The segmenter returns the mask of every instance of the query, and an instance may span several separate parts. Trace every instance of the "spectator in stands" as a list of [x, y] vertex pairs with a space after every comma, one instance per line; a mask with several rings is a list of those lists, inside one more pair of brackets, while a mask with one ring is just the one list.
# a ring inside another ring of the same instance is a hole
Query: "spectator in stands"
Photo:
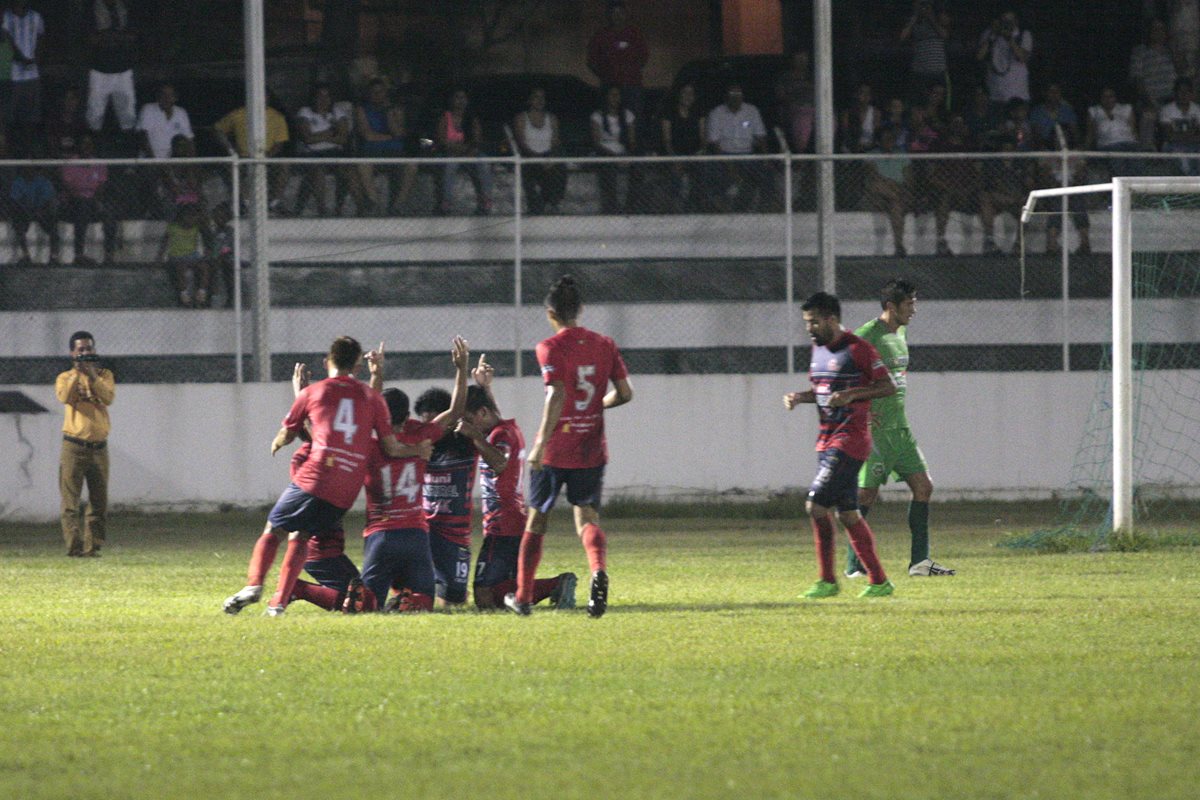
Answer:
[[[1043, 173], [1048, 179], [1042, 183], [1044, 188], [1088, 184], [1087, 164], [1084, 159], [1073, 157], [1068, 159], [1068, 176], [1066, 181], [1063, 180], [1063, 163], [1061, 158], [1053, 157], [1044, 162]], [[1090, 222], [1086, 207], [1086, 198], [1082, 195], [1069, 195], [1067, 199], [1070, 219], [1079, 237], [1079, 245], [1076, 254], [1086, 255], [1091, 253], [1090, 238]], [[1060, 213], [1051, 213], [1046, 216], [1047, 228], [1046, 251], [1049, 254], [1060, 252], [1062, 220]], [[1051, 210], [1059, 206], [1051, 205]]]
[[31, 265], [32, 261], [27, 241], [27, 233], [31, 223], [36, 223], [48, 237], [50, 250], [48, 264], [56, 267], [60, 262], [60, 242], [58, 230], [58, 205], [57, 194], [51, 182], [41, 170], [25, 162], [19, 167], [17, 175], [10, 184], [8, 193], [10, 218], [19, 252], [18, 264], [25, 266]]
[[186, 204], [178, 208], [175, 218], [168, 222], [159, 250], [157, 259], [172, 275], [180, 306], [188, 308], [208, 307], [210, 300], [210, 269], [202, 248], [204, 232], [204, 214], [199, 204]]
[[869, 208], [886, 213], [892, 230], [895, 257], [905, 257], [907, 253], [904, 243], [905, 218], [912, 204], [912, 197], [909, 189], [910, 169], [910, 159], [902, 157], [896, 147], [895, 131], [891, 128], [885, 128], [880, 131], [878, 147], [872, 152], [892, 156], [888, 158], [872, 159], [869, 163], [864, 196]]
[[210, 269], [215, 266], [221, 277], [225, 299], [225, 308], [231, 308], [235, 306], [234, 231], [232, 224], [232, 207], [227, 201], [216, 205], [211, 216], [212, 226], [206, 241]]
[[1200, 68], [1200, 0], [1169, 0], [1168, 6], [1169, 10], [1168, 18], [1171, 44], [1179, 63], [1182, 73], [1189, 76], [1195, 76]]
[[[481, 153], [483, 145], [483, 134], [481, 121], [470, 104], [470, 98], [465, 89], [457, 88], [450, 93], [448, 107], [437, 117], [436, 142], [439, 151], [443, 156], [455, 158], [478, 157]], [[476, 195], [476, 215], [490, 214], [492, 207], [492, 176], [490, 164], [482, 161], [467, 162], [449, 163], [443, 166], [437, 210], [441, 214], [449, 213], [453, 200], [455, 179], [459, 171], [466, 171], [473, 184]]]
[[[620, 87], [610, 85], [603, 93], [602, 108], [593, 112], [590, 119], [591, 134], [595, 152], [602, 156], [623, 156], [635, 153], [637, 146], [635, 114], [623, 104]], [[623, 168], [615, 165], [600, 165], [597, 169], [602, 214], [619, 214], [634, 198], [627, 196], [624, 203], [618, 198], [618, 177]]]
[[[696, 107], [696, 93], [694, 85], [689, 83], [680, 87], [661, 120], [662, 149], [664, 154], [676, 156], [699, 155], [703, 154], [707, 145], [706, 121]], [[673, 162], [669, 166], [672, 200], [675, 211], [697, 211], [705, 206], [706, 196], [703, 190], [706, 173], [704, 162], [690, 163]], [[811, 119], [809, 125], [811, 133]]]
[[[202, 173], [199, 165], [192, 163], [170, 164], [163, 173], [162, 193], [167, 205], [167, 218], [173, 218], [182, 206], [197, 205], [203, 209], [204, 203], [202, 192]], [[181, 134], [175, 137], [172, 142], [172, 159], [189, 159], [197, 157], [193, 140]]]
[[[561, 151], [560, 130], [558, 116], [547, 110], [547, 100], [545, 88], [535, 87], [530, 91], [527, 110], [517, 114], [513, 121], [513, 133], [519, 153], [528, 158], [558, 156]], [[556, 213], [565, 193], [567, 174], [563, 164], [523, 164], [522, 169], [522, 187], [530, 214]]]
[[18, 148], [23, 151], [28, 151], [34, 139], [34, 132], [42, 122], [42, 104], [38, 49], [41, 39], [45, 32], [43, 17], [38, 11], [31, 9], [28, 0], [12, 0], [8, 9], [4, 11], [0, 25], [12, 40], [14, 47], [11, 69], [12, 85], [11, 102], [8, 109], [9, 114], [5, 121], [16, 135]]
[[[406, 138], [407, 134], [405, 113], [403, 107], [393, 102], [385, 79], [377, 77], [369, 81], [365, 100], [355, 110], [355, 129], [360, 140], [359, 154], [365, 158], [400, 158], [407, 154]], [[417, 168], [414, 163], [397, 166], [388, 165], [379, 167], [387, 178], [391, 209], [396, 214], [402, 213], [417, 178]], [[374, 164], [364, 163], [359, 166], [360, 182], [364, 191], [365, 203], [359, 207], [359, 214], [383, 213], [387, 206], [375, 187]]]
[[75, 258], [73, 263], [77, 266], [94, 267], [97, 263], [86, 255], [87, 230], [92, 223], [101, 222], [103, 238], [104, 266], [111, 265], [116, 242], [116, 223], [109, 209], [105, 196], [108, 179], [108, 170], [105, 164], [92, 161], [96, 156], [95, 142], [91, 134], [84, 134], [79, 141], [78, 153], [73, 156], [81, 162], [64, 165], [61, 169], [61, 181], [63, 188], [63, 217], [73, 225]]
[[12, 114], [13, 71], [15, 48], [11, 35], [0, 24], [0, 127], [7, 127]]
[[792, 54], [789, 68], [778, 76], [775, 83], [775, 90], [779, 113], [790, 150], [794, 153], [805, 153], [810, 151], [815, 119], [815, 86], [812, 74], [809, 51], [801, 49]]
[[[1088, 114], [1087, 149], [1115, 152], [1131, 152], [1139, 149], [1135, 112], [1130, 104], [1118, 102], [1115, 90], [1109, 85], [1102, 89], [1099, 104], [1090, 107]], [[1128, 160], [1110, 159], [1107, 164], [1112, 175], [1135, 174], [1140, 170], [1138, 164]]]
[[[236, 152], [241, 158], [248, 158], [252, 156], [249, 138], [247, 110], [244, 105], [229, 112], [212, 126], [213, 132], [220, 144], [230, 153]], [[272, 92], [268, 91], [265, 112], [264, 154], [267, 159], [277, 159], [283, 156], [290, 139], [286, 117], [279, 109], [279, 102]], [[289, 167], [282, 163], [269, 164], [268, 181], [269, 213], [284, 214], [283, 195], [289, 176]]]
[[1129, 79], [1135, 91], [1134, 102], [1139, 122], [1137, 136], [1141, 148], [1147, 150], [1157, 149], [1159, 108], [1172, 100], [1175, 79], [1181, 74], [1179, 68], [1184, 62], [1170, 49], [1166, 24], [1158, 18], [1149, 20], [1147, 31], [1146, 42], [1135, 46], [1130, 54]]
[[67, 86], [63, 92], [60, 103], [47, 117], [45, 126], [48, 152], [51, 158], [68, 158], [78, 154], [80, 140], [89, 130], [83, 114], [81, 90], [74, 86]]
[[[928, 182], [932, 191], [937, 238], [936, 251], [938, 255], [952, 255], [946, 239], [946, 234], [951, 210], [974, 213], [977, 208], [981, 185], [979, 163], [972, 159], [949, 158], [929, 162]], [[936, 152], [947, 153], [966, 153], [978, 151], [978, 145], [971, 140], [970, 132], [962, 115], [956, 113], [950, 120], [945, 132], [936, 142]]]
[[628, 13], [625, 3], [618, 0], [608, 4], [607, 15], [607, 25], [594, 34], [588, 45], [587, 66], [598, 78], [602, 86], [616, 86], [621, 94], [622, 107], [627, 108], [639, 119], [643, 111], [643, 71], [649, 56], [648, 47], [640, 30], [628, 21]]
[[870, 84], [864, 82], [859, 85], [855, 93], [855, 105], [841, 112], [839, 120], [839, 129], [842, 152], [851, 153], [868, 152], [875, 147], [877, 139], [877, 130], [881, 121], [880, 110], [873, 105], [873, 90]]
[[899, 97], [893, 97], [888, 103], [883, 119], [879, 126], [880, 133], [885, 129], [892, 129], [895, 139], [895, 150], [900, 151], [907, 151], [910, 132], [908, 118], [908, 109], [903, 99]]
[[1051, 83], [1045, 88], [1043, 102], [1039, 104], [1030, 112], [1029, 123], [1033, 139], [1033, 149], [1060, 149], [1060, 144], [1055, 128], [1061, 128], [1068, 147], [1077, 147], [1081, 141], [1079, 131], [1079, 121], [1073, 107], [1063, 99], [1061, 87], [1058, 83]]
[[[295, 118], [297, 133], [296, 155], [305, 158], [334, 158], [347, 156], [350, 136], [351, 121], [350, 110], [346, 104], [335, 104], [329, 84], [321, 82], [312, 87], [309, 104], [299, 109]], [[328, 169], [320, 165], [307, 165], [301, 168], [302, 178], [296, 201], [296, 213], [302, 214], [310, 196], [315, 197], [318, 217], [327, 217], [330, 212], [325, 189], [325, 176], [331, 171], [335, 178], [334, 213], [339, 209], [341, 199], [347, 191], [354, 194], [356, 206], [362, 208], [367, 204], [367, 198], [357, 179], [357, 172], [337, 166]]]
[[985, 83], [990, 100], [997, 112], [1001, 112], [1005, 103], [1014, 98], [1030, 100], [1028, 63], [1033, 49], [1033, 39], [1030, 31], [1021, 29], [1016, 12], [1010, 8], [994, 19], [989, 27], [982, 32], [976, 54], [977, 59], [985, 67]]
[[926, 118], [930, 125], [936, 129], [939, 133], [943, 133], [948, 127], [950, 120], [950, 114], [947, 91], [944, 83], [931, 83], [926, 90], [924, 105]]
[[172, 142], [176, 135], [183, 135], [192, 140], [194, 136], [187, 111], [182, 107], [177, 105], [177, 95], [173, 84], [165, 82], [158, 87], [155, 102], [146, 104], [142, 107], [136, 127], [140, 137], [140, 155], [164, 160], [172, 155]]
[[[931, 182], [933, 162], [925, 159], [914, 159], [910, 166], [908, 184], [911, 200], [909, 209], [915, 213], [923, 213], [936, 208], [938, 198]], [[925, 106], [915, 106], [910, 110], [909, 121], [910, 134], [908, 148], [909, 153], [930, 153], [939, 149], [941, 133], [930, 123]]]
[[135, 58], [136, 33], [129, 26], [128, 12], [124, 0], [94, 0], [90, 41], [92, 48], [91, 61], [88, 79], [87, 122], [92, 131], [101, 131], [108, 105], [112, 105], [119, 128], [124, 132], [133, 131], [136, 121], [135, 83], [133, 69]]
[[1019, 98], [1012, 98], [1007, 105], [1007, 116], [1003, 128], [1005, 135], [1015, 140], [1017, 151], [1029, 151], [1033, 149], [1034, 139], [1033, 131], [1029, 118], [1029, 106], [1028, 102]]
[[[1200, 109], [1195, 102], [1193, 81], [1189, 78], [1181, 77], [1174, 84], [1174, 100], [1162, 108], [1158, 118], [1163, 143], [1162, 148], [1163, 152], [1183, 153], [1200, 153]], [[1181, 174], [1188, 176], [1200, 176], [1200, 159], [1192, 158], [1183, 158], [1180, 163]]]
[[920, 103], [926, 99], [928, 88], [936, 83], [948, 91], [949, 83], [947, 44], [950, 33], [950, 15], [943, 9], [935, 9], [933, 0], [914, 0], [912, 14], [898, 35], [901, 42], [912, 43], [912, 59], [909, 77], [909, 102]]
[[[766, 130], [758, 107], [744, 102], [741, 84], [733, 83], [727, 87], [725, 103], [711, 110], [706, 122], [708, 143], [712, 152], [723, 155], [763, 154], [767, 152]], [[771, 191], [771, 174], [766, 164], [758, 160], [740, 160], [723, 163], [725, 180], [717, 183], [723, 194], [725, 208], [729, 210], [740, 211], [765, 204]]]
[[1152, 19], [1148, 24], [1146, 42], [1135, 46], [1130, 54], [1129, 79], [1137, 93], [1139, 103], [1157, 108], [1171, 100], [1174, 88], [1174, 83], [1179, 74], [1179, 62], [1169, 46], [1167, 25], [1160, 19]]
[[[1033, 166], [1031, 160], [1010, 158], [994, 159], [984, 161], [982, 172], [983, 183], [979, 203], [984, 238], [983, 251], [985, 255], [998, 255], [1002, 253], [995, 240], [995, 225], [997, 217], [1007, 210], [1015, 219], [1019, 219], [1020, 211], [1029, 193], [1035, 186]], [[1009, 136], [1001, 136], [999, 142], [1001, 152], [1012, 153], [1016, 151], [1016, 140]]]
[[976, 85], [971, 94], [971, 101], [964, 113], [965, 120], [973, 140], [979, 143], [986, 142], [997, 128], [997, 120], [985, 88], [981, 85]]

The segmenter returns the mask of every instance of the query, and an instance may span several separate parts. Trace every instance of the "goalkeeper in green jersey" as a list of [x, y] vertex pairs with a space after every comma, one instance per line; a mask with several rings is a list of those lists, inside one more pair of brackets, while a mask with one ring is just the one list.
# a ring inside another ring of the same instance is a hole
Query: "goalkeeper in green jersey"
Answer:
[[[887, 483], [892, 475], [897, 475], [908, 484], [912, 493], [908, 514], [908, 523], [912, 534], [909, 576], [954, 576], [955, 571], [933, 561], [929, 555], [929, 503], [933, 489], [926, 462], [912, 433], [905, 411], [906, 381], [909, 358], [906, 337], [906, 326], [915, 314], [916, 287], [905, 280], [890, 280], [881, 290], [882, 314], [855, 331], [856, 335], [868, 341], [877, 349], [897, 388], [896, 394], [873, 400], [871, 404], [873, 451], [862, 467], [858, 479], [858, 500], [861, 513], [865, 515], [878, 496], [879, 487]], [[847, 577], [860, 577], [867, 572], [850, 549], [846, 572]]]

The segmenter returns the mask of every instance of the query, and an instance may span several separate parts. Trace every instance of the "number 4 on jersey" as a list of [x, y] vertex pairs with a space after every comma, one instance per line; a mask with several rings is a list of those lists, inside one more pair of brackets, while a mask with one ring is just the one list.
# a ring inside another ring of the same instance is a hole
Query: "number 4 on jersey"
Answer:
[[357, 430], [354, 420], [354, 401], [349, 398], [343, 398], [339, 403], [332, 426], [334, 430], [342, 433], [346, 444], [350, 445]]

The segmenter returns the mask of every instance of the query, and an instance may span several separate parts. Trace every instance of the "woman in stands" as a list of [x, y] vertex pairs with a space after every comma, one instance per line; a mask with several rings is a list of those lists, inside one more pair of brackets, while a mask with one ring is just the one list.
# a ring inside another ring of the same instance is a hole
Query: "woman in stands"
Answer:
[[[561, 149], [559, 120], [555, 114], [547, 110], [546, 90], [537, 86], [530, 92], [527, 110], [516, 115], [513, 125], [513, 132], [519, 152], [523, 157], [545, 157], [558, 155]], [[565, 194], [566, 174], [563, 164], [527, 164], [522, 166], [522, 187], [531, 214], [556, 213]]]

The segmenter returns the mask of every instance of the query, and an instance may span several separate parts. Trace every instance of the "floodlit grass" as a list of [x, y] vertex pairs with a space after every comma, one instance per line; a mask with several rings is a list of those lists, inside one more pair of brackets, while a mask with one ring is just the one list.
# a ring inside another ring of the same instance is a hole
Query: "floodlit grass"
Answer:
[[[536, 611], [531, 619], [472, 613], [345, 617], [297, 604], [281, 619], [264, 618], [258, 605], [233, 618], [219, 612], [222, 598], [239, 588], [261, 514], [117, 516], [102, 560], [66, 559], [55, 526], [0, 524], [0, 618], [0, 798], [286, 798], [307, 797], [670, 798], [1194, 798], [1200, 758], [1200, 552], [1189, 548], [1136, 553], [1036, 555], [993, 547], [1003, 535], [1043, 525], [1050, 508], [977, 504], [934, 507], [934, 556], [961, 571], [952, 579], [909, 579], [902, 504], [889, 504], [871, 514], [898, 592], [885, 600], [859, 600], [849, 580], [838, 599], [805, 603], [795, 598], [814, 578], [811, 534], [798, 520], [615, 518], [609, 520], [612, 607], [601, 621], [579, 612]], [[565, 513], [553, 520], [542, 573], [586, 569]]]

